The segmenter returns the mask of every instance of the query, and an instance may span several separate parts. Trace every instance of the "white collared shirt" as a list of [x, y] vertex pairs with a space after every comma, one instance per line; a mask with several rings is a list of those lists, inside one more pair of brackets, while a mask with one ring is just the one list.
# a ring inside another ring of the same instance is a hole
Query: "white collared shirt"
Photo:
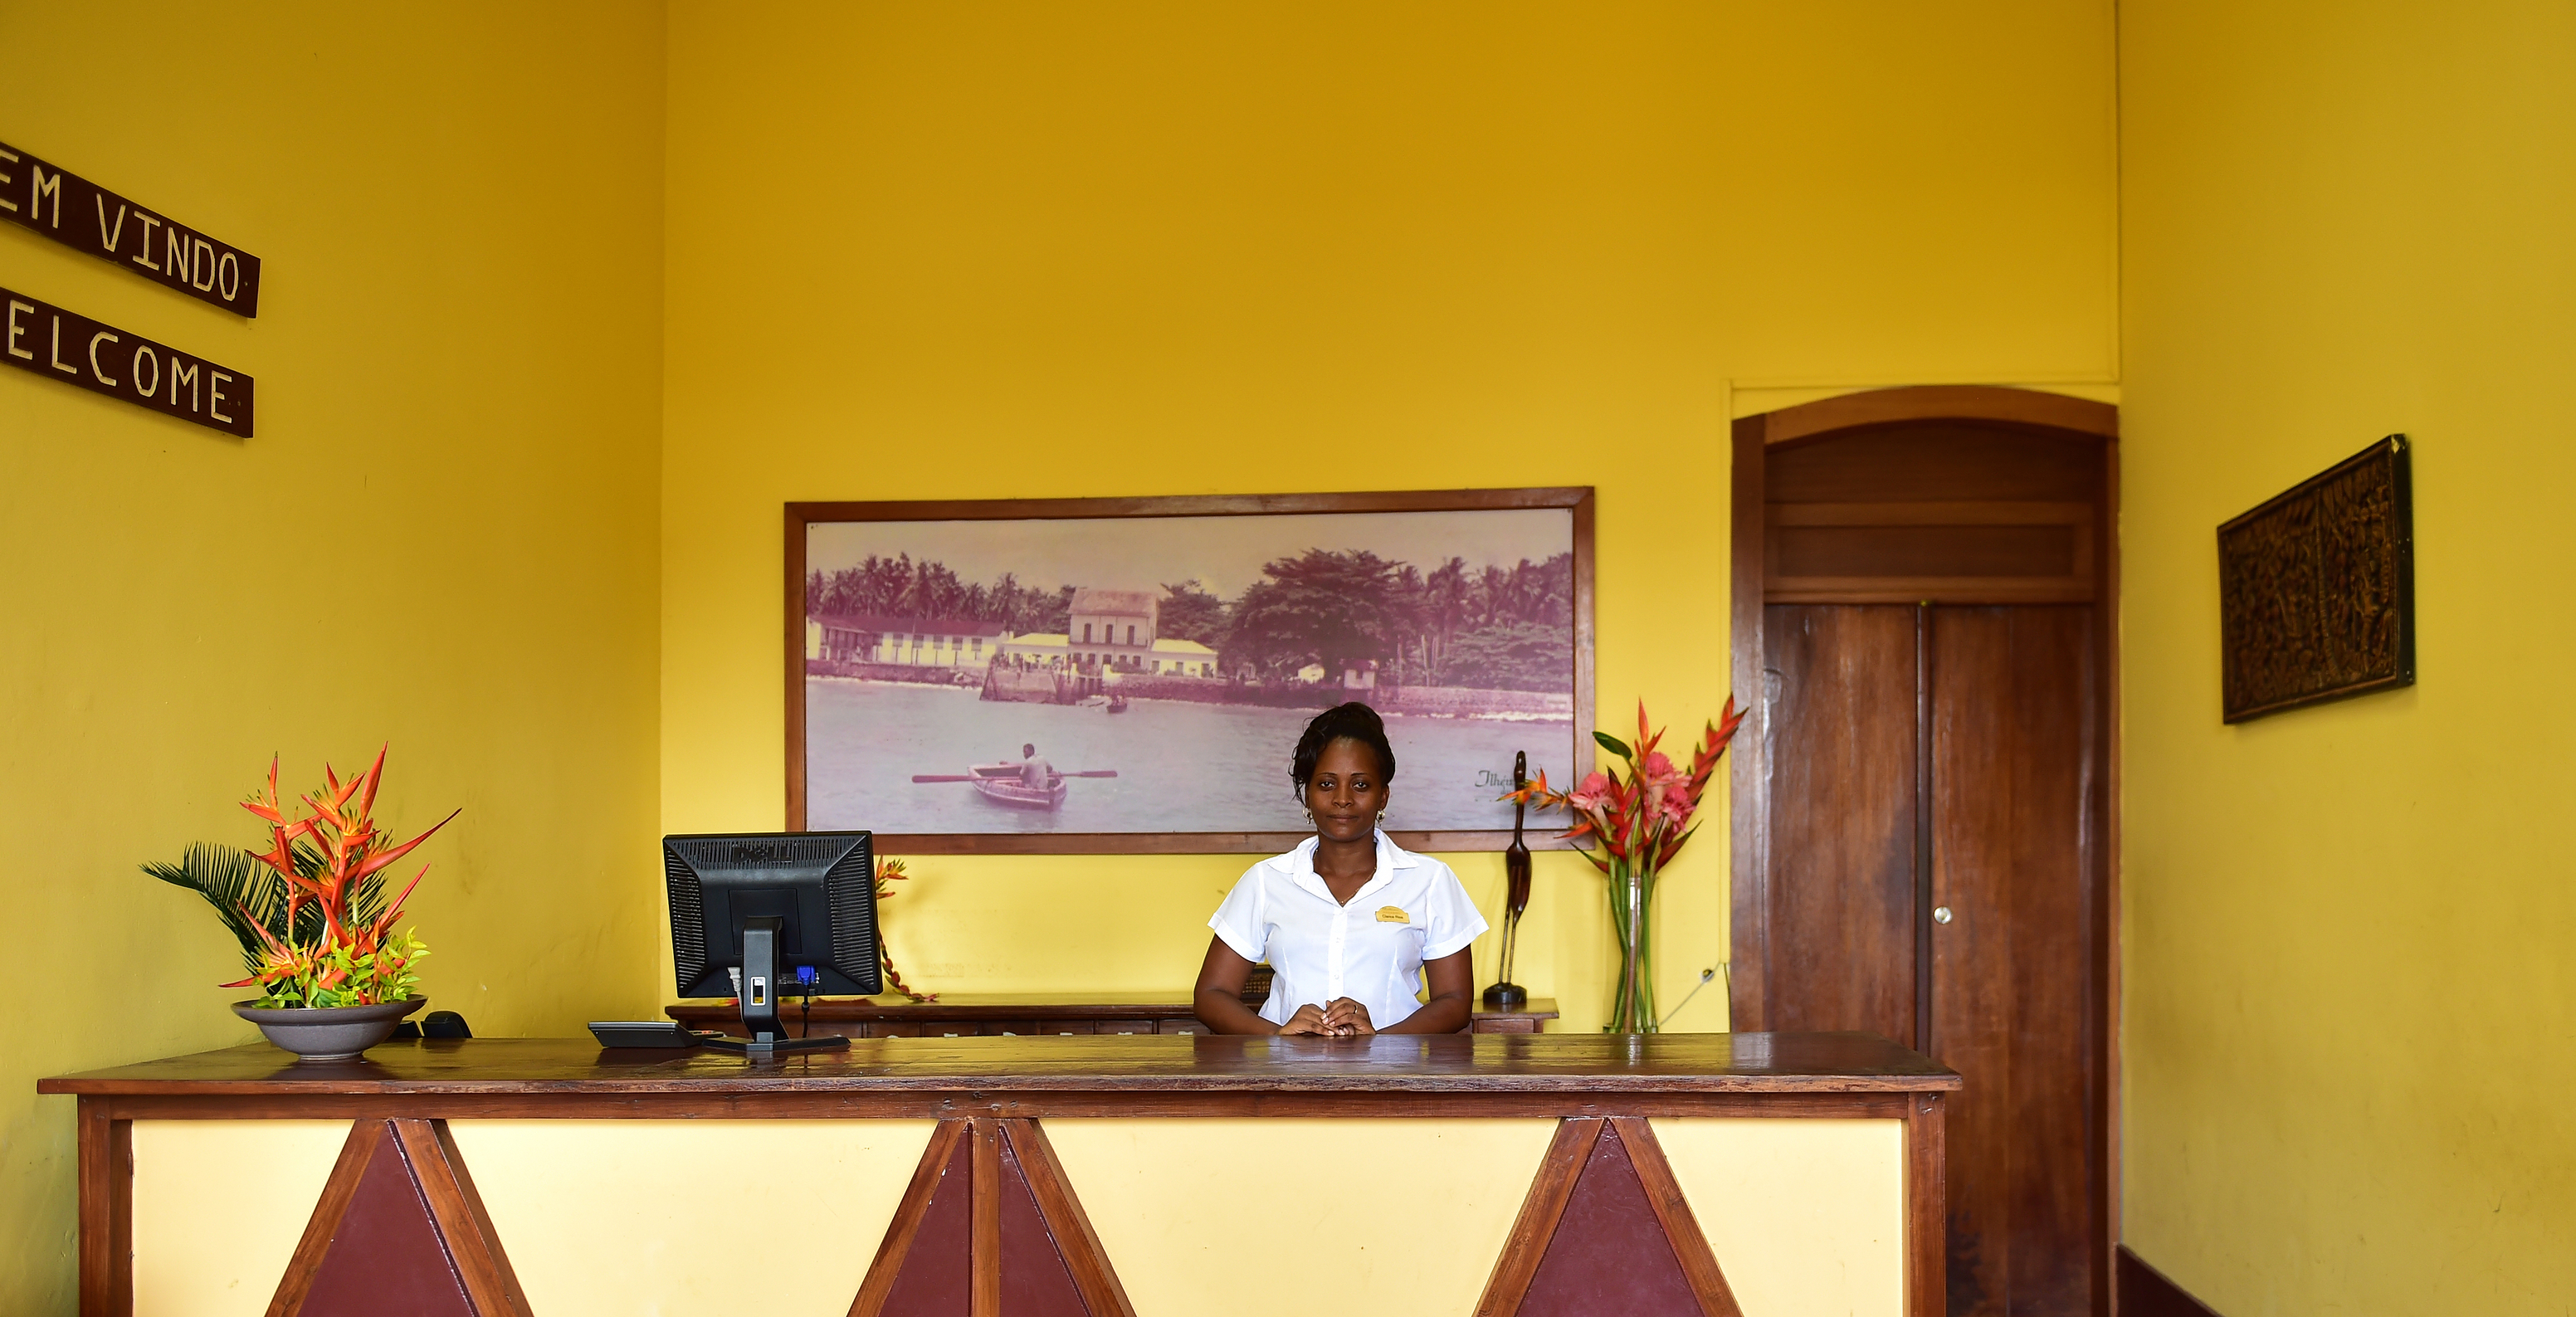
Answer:
[[1366, 1007], [1373, 1027], [1384, 1030], [1420, 1010], [1421, 965], [1463, 949], [1489, 927], [1445, 862], [1401, 850], [1382, 831], [1376, 833], [1377, 869], [1346, 905], [1335, 902], [1313, 865], [1318, 839], [1310, 837], [1291, 852], [1255, 863], [1231, 890], [1208, 926], [1245, 960], [1271, 963], [1276, 976], [1260, 1017], [1282, 1025], [1302, 1006], [1349, 996]]

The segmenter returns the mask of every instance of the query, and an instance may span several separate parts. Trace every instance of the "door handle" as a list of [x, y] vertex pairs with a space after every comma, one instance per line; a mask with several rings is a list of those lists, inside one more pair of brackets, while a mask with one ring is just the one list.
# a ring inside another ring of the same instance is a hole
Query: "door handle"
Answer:
[[1945, 925], [1951, 923], [1954, 917], [1951, 909], [1947, 905], [1936, 907], [1932, 913], [1933, 920], [1937, 923]]

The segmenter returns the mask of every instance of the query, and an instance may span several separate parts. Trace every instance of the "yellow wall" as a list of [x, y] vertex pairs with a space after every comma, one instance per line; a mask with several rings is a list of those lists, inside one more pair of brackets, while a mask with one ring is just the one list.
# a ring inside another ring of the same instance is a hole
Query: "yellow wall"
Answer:
[[[2576, 903], [2559, 828], [2576, 785], [2567, 746], [2576, 715], [2566, 676], [2576, 625], [2555, 590], [2576, 547], [2564, 491], [2576, 485], [2565, 398], [2576, 319], [2576, 15], [2561, 3], [2265, 4], [2207, 1], [2123, 5], [2126, 882], [2125, 1237], [2143, 1256], [2230, 1317], [2299, 1313], [2559, 1313], [2576, 1289], [2576, 1125], [2564, 1108], [2576, 1080]], [[2220, 725], [2213, 527], [2386, 433], [2414, 437], [2420, 686], [2230, 728]]]
[[[2113, 33], [2108, 3], [1776, 4], [675, 6], [670, 22], [662, 822], [671, 830], [774, 828], [782, 819], [780, 504], [790, 500], [1118, 495], [1587, 483], [1599, 489], [1599, 687], [1612, 726], [1640, 697], [1679, 729], [1716, 713], [1726, 695], [1727, 424], [1733, 387], [1814, 391], [1921, 381], [2108, 386], [2115, 372]], [[907, 975], [929, 989], [1179, 989], [1206, 948], [1203, 921], [1249, 857], [926, 859], [886, 926]], [[1603, 1019], [1610, 947], [1598, 880], [1571, 856], [1542, 855], [1519, 977], [1585, 1031]], [[1725, 953], [1722, 823], [1687, 852], [1665, 890], [1660, 963], [1666, 1004]], [[1489, 912], [1499, 904], [1499, 860], [1449, 856]], [[1723, 1028], [1723, 990], [1710, 989], [1673, 1026]]]
[[[219, 16], [153, 0], [106, 21], [80, 7], [0, 6], [0, 134], [264, 256], [266, 315], [247, 324], [15, 230], [0, 232], [0, 282], [243, 368], [264, 386], [260, 436], [243, 444], [10, 371], [0, 385], [0, 853], [14, 857], [17, 925], [49, 933], [21, 977], [63, 994], [103, 981], [115, 1010], [22, 1025], [0, 1071], [1, 1307], [62, 1310], [70, 1300], [70, 1102], [27, 1096], [35, 1076], [231, 1042], [229, 945], [203, 909], [133, 870], [194, 840], [248, 838], [234, 802], [274, 750], [297, 782], [393, 741], [390, 820], [416, 826], [462, 804], [414, 910], [434, 946], [428, 991], [487, 1032], [569, 1033], [584, 1016], [647, 1011], [667, 988], [651, 842], [657, 830], [770, 827], [781, 820], [778, 514], [783, 501], [1576, 484], [1600, 489], [1600, 695], [1614, 716], [1640, 694], [1677, 728], [1714, 714], [1725, 696], [1726, 421], [1740, 401], [1904, 382], [2025, 382], [2101, 394], [2116, 382], [2112, 21], [2108, 3], [1278, 6], [786, 5], [349, 7], [240, 4]], [[939, 988], [1169, 989], [1186, 982], [1206, 940], [1200, 922], [1245, 858], [926, 860], [889, 933], [916, 976]], [[1545, 856], [1521, 977], [1588, 1030], [1603, 1016], [1609, 944], [1589, 870]], [[1665, 1000], [1725, 948], [1722, 838], [1712, 831], [1665, 888]], [[358, 587], [375, 613], [350, 641], [258, 634], [286, 587], [328, 572]], [[1452, 857], [1489, 910], [1501, 883], [1493, 856]], [[1675, 1027], [1722, 1026], [1713, 989]]]
[[[260, 384], [259, 434], [247, 443], [14, 371], [0, 372], [0, 822], [17, 1012], [0, 1049], [0, 1310], [70, 1312], [74, 1196], [71, 1099], [34, 1097], [37, 1077], [255, 1038], [225, 1007], [240, 962], [203, 902], [136, 871], [196, 840], [252, 841], [238, 801], [276, 751], [299, 788], [392, 742], [385, 815], [416, 828], [456, 805], [466, 813], [422, 853], [435, 865], [412, 908], [430, 944], [426, 991], [486, 1033], [570, 1033], [586, 1015], [648, 1009], [655, 912], [636, 876], [653, 873], [662, 31], [656, 14], [624, 6], [139, 5], [0, 5], [0, 135], [264, 257], [263, 315], [248, 323], [11, 227], [0, 225], [0, 282], [250, 372]], [[330, 619], [334, 588], [351, 592], [345, 622]]]

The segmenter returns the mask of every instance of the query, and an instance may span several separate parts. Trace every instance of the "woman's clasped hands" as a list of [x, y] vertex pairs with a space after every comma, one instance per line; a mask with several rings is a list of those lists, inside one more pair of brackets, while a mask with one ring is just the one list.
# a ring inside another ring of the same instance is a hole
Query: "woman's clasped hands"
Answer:
[[1277, 1031], [1285, 1036], [1301, 1034], [1333, 1037], [1372, 1036], [1376, 1031], [1365, 1004], [1344, 996], [1320, 1007], [1311, 1003], [1301, 1006]]

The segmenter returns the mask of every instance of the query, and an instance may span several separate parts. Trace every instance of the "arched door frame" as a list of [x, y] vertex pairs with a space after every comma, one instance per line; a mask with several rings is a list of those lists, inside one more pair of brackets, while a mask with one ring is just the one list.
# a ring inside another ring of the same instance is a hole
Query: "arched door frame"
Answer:
[[2095, 733], [2103, 750], [2100, 804], [2101, 842], [2089, 928], [2093, 982], [2087, 985], [2096, 1092], [2091, 1096], [2094, 1220], [2104, 1228], [2093, 1244], [2096, 1311], [2108, 1311], [2111, 1252], [2119, 1230], [2117, 916], [2119, 897], [2119, 748], [2117, 408], [2108, 404], [2031, 390], [1983, 386], [1919, 386], [1849, 394], [1738, 419], [1733, 423], [1730, 681], [1747, 719], [1731, 750], [1730, 1016], [1732, 1028], [1756, 1032], [1768, 1028], [1770, 736], [1764, 678], [1766, 452], [1778, 447], [1860, 430], [1912, 422], [1963, 421], [2002, 425], [2112, 446], [2104, 473], [2102, 529], [2096, 561], [2096, 644], [2102, 682]]

